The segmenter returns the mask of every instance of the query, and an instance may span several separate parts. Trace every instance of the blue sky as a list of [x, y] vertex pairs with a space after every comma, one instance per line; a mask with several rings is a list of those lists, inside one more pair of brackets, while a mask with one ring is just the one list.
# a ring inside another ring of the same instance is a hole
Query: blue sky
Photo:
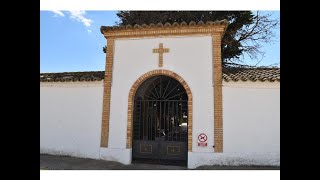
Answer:
[[[116, 15], [116, 11], [40, 11], [40, 72], [62, 72], [85, 71], [101, 71], [105, 69], [105, 54], [102, 50], [102, 47], [106, 45], [106, 40], [100, 32], [100, 26], [104, 25], [105, 26], [113, 25], [118, 19]], [[268, 65], [276, 63], [280, 64], [280, 29], [275, 30], [275, 31], [277, 37], [273, 43], [264, 44], [262, 50], [265, 51], [265, 57], [258, 65]], [[252, 65], [256, 64], [257, 60], [252, 60], [246, 56], [244, 58], [245, 63]], [[278, 18], [280, 17], [279, 11], [274, 11], [272, 18]]]

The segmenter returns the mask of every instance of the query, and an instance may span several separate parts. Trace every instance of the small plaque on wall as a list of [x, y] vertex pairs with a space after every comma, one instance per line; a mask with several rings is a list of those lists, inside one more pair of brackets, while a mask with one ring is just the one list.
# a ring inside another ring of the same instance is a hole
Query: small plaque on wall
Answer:
[[202, 133], [198, 135], [198, 146], [205, 147], [207, 146], [207, 140], [208, 138], [206, 134], [204, 133]]

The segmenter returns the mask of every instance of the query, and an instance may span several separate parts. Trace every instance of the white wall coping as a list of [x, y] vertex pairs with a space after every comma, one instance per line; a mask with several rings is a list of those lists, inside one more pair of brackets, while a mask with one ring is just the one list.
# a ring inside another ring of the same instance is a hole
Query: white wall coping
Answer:
[[255, 81], [257, 82], [247, 81], [238, 81], [236, 82], [232, 81], [228, 81], [230, 82], [223, 81], [222, 87], [240, 88], [258, 89], [280, 89], [280, 82], [269, 82], [267, 81], [263, 82]]
[[40, 87], [57, 87], [66, 88], [83, 87], [103, 87], [103, 80], [99, 81], [86, 81], [78, 82], [80, 81], [72, 82], [40, 82]]

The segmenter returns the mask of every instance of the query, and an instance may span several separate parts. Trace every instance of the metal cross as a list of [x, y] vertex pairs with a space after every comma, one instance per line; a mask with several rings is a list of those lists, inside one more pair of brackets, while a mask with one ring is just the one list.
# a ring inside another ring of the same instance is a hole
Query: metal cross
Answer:
[[160, 42], [159, 47], [158, 49], [153, 49], [153, 53], [159, 53], [159, 67], [163, 67], [163, 53], [167, 53], [169, 52], [169, 48], [163, 48], [163, 43], [161, 43]]

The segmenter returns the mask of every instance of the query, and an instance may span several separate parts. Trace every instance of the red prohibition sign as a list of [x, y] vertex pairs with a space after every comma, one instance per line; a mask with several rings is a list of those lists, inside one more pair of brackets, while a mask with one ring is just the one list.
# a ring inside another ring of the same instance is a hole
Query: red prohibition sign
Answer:
[[203, 133], [202, 133], [198, 136], [198, 140], [201, 142], [206, 142], [207, 140], [207, 135]]

